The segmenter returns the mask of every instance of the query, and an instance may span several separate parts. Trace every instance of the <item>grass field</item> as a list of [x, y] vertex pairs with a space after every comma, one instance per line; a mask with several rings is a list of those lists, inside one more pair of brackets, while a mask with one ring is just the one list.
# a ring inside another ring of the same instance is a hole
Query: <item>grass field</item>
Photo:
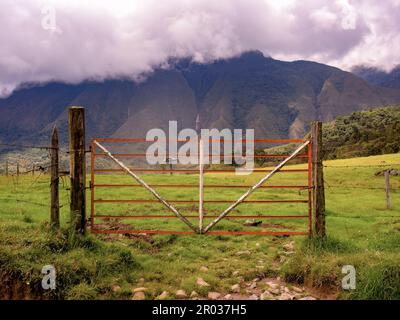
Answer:
[[[391, 166], [399, 168], [400, 153], [382, 156], [326, 161], [324, 171], [326, 184], [327, 238], [322, 241], [310, 240], [305, 236], [288, 237], [249, 235], [146, 235], [126, 236], [88, 235], [84, 237], [71, 236], [68, 231], [69, 212], [67, 179], [61, 183], [61, 231], [55, 234], [48, 227], [49, 177], [45, 175], [10, 177], [0, 176], [0, 275], [10, 288], [0, 290], [2, 297], [85, 299], [131, 299], [133, 287], [146, 287], [146, 298], [153, 299], [163, 291], [174, 292], [180, 288], [189, 293], [194, 290], [205, 298], [209, 290], [228, 294], [233, 284], [249, 281], [254, 278], [282, 278], [289, 285], [303, 285], [311, 290], [343, 299], [400, 299], [400, 176], [391, 176], [392, 198], [392, 210], [386, 210], [384, 178], [373, 174]], [[244, 219], [225, 219], [212, 230], [250, 231], [279, 231], [290, 230], [307, 231], [307, 219], [265, 219], [259, 227], [247, 227], [243, 225]], [[241, 204], [231, 215], [307, 215], [307, 203]], [[106, 220], [95, 219], [102, 228], [128, 227], [137, 229], [190, 230], [182, 222], [176, 219]], [[149, 203], [133, 204], [111, 203], [96, 203], [96, 214], [135, 215], [171, 214], [157, 204]], [[142, 188], [96, 188], [96, 199], [152, 199]], [[289, 189], [261, 189], [250, 197], [255, 200], [307, 199], [307, 190]], [[262, 172], [246, 176], [237, 176], [220, 173], [206, 174], [205, 183], [222, 185], [241, 184], [252, 185], [262, 177]], [[197, 175], [149, 175], [142, 175], [149, 184], [198, 184]], [[181, 188], [171, 189], [159, 188], [160, 194], [171, 200], [197, 200], [198, 188]], [[246, 189], [216, 189], [205, 188], [205, 200], [236, 200]], [[57, 271], [57, 289], [50, 293], [41, 290], [42, 266], [53, 264]], [[270, 181], [271, 185], [306, 185], [305, 173], [279, 173]], [[354, 265], [357, 272], [356, 290], [341, 291], [342, 265]], [[121, 175], [96, 177], [96, 183], [134, 183], [131, 177]], [[216, 215], [229, 206], [229, 203], [210, 204], [206, 204], [206, 215]], [[185, 215], [197, 215], [197, 207], [195, 203], [175, 205]], [[200, 276], [211, 286], [199, 287], [195, 282]], [[288, 252], [283, 248], [294, 240], [294, 252]], [[287, 168], [301, 168], [305, 165], [294, 165]], [[248, 294], [244, 285], [241, 291], [243, 295]]]

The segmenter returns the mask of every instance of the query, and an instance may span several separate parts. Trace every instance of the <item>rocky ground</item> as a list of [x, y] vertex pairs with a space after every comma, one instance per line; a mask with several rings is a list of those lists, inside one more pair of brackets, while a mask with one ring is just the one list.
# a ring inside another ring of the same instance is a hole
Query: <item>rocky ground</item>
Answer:
[[[208, 292], [202, 295], [195, 291], [187, 292], [183, 289], [180, 289], [175, 292], [164, 291], [154, 299], [162, 300], [169, 299], [211, 300], [305, 300], [336, 299], [339, 293], [334, 290], [326, 290], [286, 283], [281, 277], [272, 278], [268, 277], [262, 278], [255, 278], [250, 281], [246, 281], [239, 270], [232, 272], [231, 276], [238, 282], [231, 286], [229, 291], [225, 292], [210, 291], [204, 290], [211, 286], [202, 278], [198, 277], [196, 281], [196, 285], [201, 292]], [[153, 298], [146, 288], [145, 279], [141, 278], [136, 287], [132, 289], [132, 300], [141, 300]], [[289, 256], [295, 253], [295, 246], [294, 241], [290, 241], [282, 246], [281, 259], [275, 262], [279, 265]], [[250, 255], [250, 252], [244, 251], [239, 251], [234, 254], [238, 256], [246, 255]], [[199, 272], [208, 272], [208, 266], [200, 266]], [[118, 286], [113, 286], [112, 291], [117, 292], [122, 289]]]
[[[170, 299], [212, 300], [308, 300], [331, 299], [336, 299], [338, 293], [334, 292], [326, 292], [313, 288], [309, 288], [302, 286], [288, 284], [279, 277], [275, 278], [255, 278], [250, 281], [246, 281], [240, 275], [240, 271], [234, 271], [231, 276], [238, 280], [237, 284], [232, 285], [229, 292], [223, 292], [209, 291], [207, 295], [203, 296], [194, 291], [189, 293], [182, 289], [172, 292], [164, 291], [155, 298], [159, 300]], [[132, 300], [141, 300], [146, 299], [146, 288], [143, 278], [139, 282], [142, 286], [132, 289]], [[200, 288], [211, 287], [203, 278], [199, 277], [195, 284]], [[209, 269], [205, 266], [201, 266], [200, 271], [205, 272]]]
[[[216, 300], [306, 300], [329, 299], [334, 299], [335, 295], [330, 295], [324, 294], [313, 289], [306, 288], [301, 286], [294, 286], [286, 283], [279, 278], [263, 278], [265, 279], [256, 278], [251, 281], [246, 282], [239, 276], [240, 281], [236, 284], [232, 285], [230, 292], [216, 292], [210, 291], [207, 296], [201, 296], [195, 291], [188, 293], [181, 289], [171, 293], [167, 291], [162, 292], [156, 299], [162, 300], [167, 299]], [[146, 299], [146, 286], [143, 286], [132, 289], [132, 300], [141, 300]], [[197, 285], [200, 287], [206, 287], [210, 285], [201, 278], [197, 278]]]

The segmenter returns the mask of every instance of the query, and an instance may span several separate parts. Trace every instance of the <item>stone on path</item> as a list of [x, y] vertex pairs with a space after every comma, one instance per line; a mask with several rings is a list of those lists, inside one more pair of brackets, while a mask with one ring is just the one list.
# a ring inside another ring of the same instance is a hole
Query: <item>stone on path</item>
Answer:
[[304, 290], [301, 288], [294, 286], [293, 285], [292, 290], [298, 293], [302, 293]]
[[271, 281], [267, 281], [266, 283], [269, 287], [273, 289], [276, 289], [280, 286], [276, 283]]
[[240, 286], [239, 284], [235, 284], [231, 286], [231, 291], [235, 293], [239, 293], [240, 291]]
[[211, 286], [202, 278], [201, 277], [197, 278], [197, 282], [196, 280], [197, 285], [204, 287]]
[[192, 298], [198, 297], [198, 293], [196, 291], [192, 291], [190, 295], [191, 299]]
[[187, 295], [185, 291], [181, 289], [179, 289], [175, 294], [176, 297], [182, 299], [187, 298]]
[[260, 295], [260, 300], [268, 300], [273, 299], [273, 295], [268, 291], [266, 291]]
[[271, 288], [270, 287], [269, 292], [275, 295], [278, 295], [282, 292], [278, 289]]
[[161, 300], [163, 300], [169, 297], [169, 292], [165, 291], [163, 291], [157, 298]]
[[249, 287], [251, 289], [255, 289], [257, 287], [257, 283], [254, 282], [250, 284]]
[[299, 300], [315, 300], [317, 299], [311, 296], [307, 296], [307, 297], [300, 298]]
[[134, 293], [132, 300], [145, 300], [145, 293], [143, 291], [139, 291], [139, 292]]
[[112, 289], [113, 292], [119, 292], [121, 289], [122, 288], [118, 285], [112, 285], [111, 289]]
[[285, 292], [281, 294], [278, 298], [280, 300], [293, 300], [293, 298], [294, 296], [288, 293]]
[[217, 292], [209, 292], [208, 295], [208, 299], [212, 300], [216, 300], [220, 298], [221, 296], [221, 294]]

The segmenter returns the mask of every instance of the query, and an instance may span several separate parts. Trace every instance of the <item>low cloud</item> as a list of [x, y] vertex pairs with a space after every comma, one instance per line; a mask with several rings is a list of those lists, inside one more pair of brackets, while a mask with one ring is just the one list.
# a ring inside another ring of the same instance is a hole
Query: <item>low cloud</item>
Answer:
[[54, 80], [69, 82], [77, 82], [87, 79], [101, 79], [121, 76], [136, 79], [149, 72], [156, 66], [165, 63], [169, 57], [183, 57], [192, 56], [195, 61], [206, 62], [216, 59], [232, 57], [244, 51], [257, 49], [274, 58], [288, 60], [308, 59], [349, 69], [354, 65], [363, 64], [378, 66], [387, 70], [400, 63], [400, 1], [348, 0], [325, 1], [319, 0], [292, 1], [238, 0], [174, 0], [164, 1], [94, 0], [44, 1], [2, 0], [0, 7], [0, 94], [5, 95], [22, 82], [42, 82]]

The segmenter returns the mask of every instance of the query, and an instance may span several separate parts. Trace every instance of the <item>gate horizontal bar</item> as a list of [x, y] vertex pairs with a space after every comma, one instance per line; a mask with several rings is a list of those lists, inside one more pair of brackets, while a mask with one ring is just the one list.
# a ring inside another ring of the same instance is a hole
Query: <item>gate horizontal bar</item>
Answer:
[[[290, 235], [307, 235], [309, 232], [285, 231], [210, 231], [206, 233], [209, 235]], [[180, 231], [158, 230], [109, 230], [95, 229], [95, 228], [91, 230], [93, 233], [102, 234], [193, 234], [193, 231]]]
[[[198, 184], [148, 184], [152, 187], [163, 188], [198, 188]], [[281, 186], [275, 185], [277, 186], [260, 186], [259, 189], [306, 189], [309, 187], [304, 185], [290, 186], [285, 185]], [[142, 187], [141, 185], [125, 184], [95, 184], [94, 187], [102, 188], [115, 187]], [[247, 188], [251, 187], [251, 185], [204, 185], [204, 188]]]
[[178, 231], [158, 230], [113, 230], [99, 229], [93, 228], [95, 229], [91, 229], [92, 233], [103, 234], [193, 234], [196, 232], [192, 231]]
[[[166, 141], [187, 142], [191, 140], [187, 139], [165, 139], [149, 140], [145, 138], [94, 138], [95, 141], [100, 142], [149, 142]], [[268, 143], [303, 143], [307, 141], [308, 140], [302, 139], [252, 139], [254, 140], [250, 140], [250, 142], [255, 142], [255, 143], [259, 142]], [[209, 142], [238, 142], [240, 141], [245, 142], [249, 141], [247, 139], [229, 140], [217, 139], [219, 140], [211, 139], [210, 137]]]
[[[146, 157], [146, 153], [135, 153], [131, 154], [125, 153], [112, 153], [112, 156], [119, 158], [128, 157]], [[251, 157], [258, 158], [285, 158], [289, 156], [288, 154], [262, 154], [260, 155], [254, 155]], [[223, 154], [210, 154], [205, 156], [206, 157], [218, 157], [222, 158], [226, 156]], [[308, 158], [308, 154], [300, 154], [295, 157], [296, 158]], [[163, 156], [167, 157], [176, 156], [178, 155], [170, 154], [158, 154], [159, 157]], [[109, 155], [105, 154], [94, 154], [95, 157], [106, 157]], [[198, 154], [192, 154], [189, 156], [198, 156]]]
[[215, 235], [289, 235], [287, 236], [294, 235], [308, 235], [308, 232], [285, 231], [234, 231], [208, 231], [208, 232], [204, 234]]
[[[99, 203], [114, 203], [112, 202], [119, 203], [161, 203], [157, 200], [137, 199], [125, 199], [127, 200], [121, 199], [95, 199], [94, 202]], [[244, 200], [243, 203], [308, 203], [308, 200]], [[198, 200], [165, 200], [171, 203], [198, 203]], [[204, 201], [204, 203], [232, 203], [232, 201], [226, 200], [206, 200], [208, 201]]]
[[[173, 215], [131, 215], [125, 216], [119, 215], [95, 215], [94, 218], [105, 219], [137, 219], [168, 218], [177, 218]], [[308, 215], [298, 215], [274, 216], [244, 215], [242, 216], [234, 215], [230, 215], [225, 218], [230, 219], [230, 218], [235, 219], [248, 219], [252, 218], [263, 219], [287, 219], [304, 218], [308, 218]], [[204, 218], [213, 218], [218, 217], [218, 215], [204, 215]], [[198, 215], [185, 215], [186, 218], [198, 218]]]
[[[155, 169], [135, 168], [128, 168], [132, 171], [141, 172], [165, 172], [163, 173], [172, 172], [185, 172], [190, 173], [188, 172], [198, 173], [198, 169]], [[99, 173], [124, 172], [126, 171], [122, 169], [94, 169], [94, 172]], [[219, 173], [228, 172], [236, 172], [236, 169], [215, 169], [211, 170], [207, 169], [204, 169], [204, 172], [215, 172]], [[256, 173], [271, 172], [274, 170], [270, 169], [240, 169], [240, 171], [250, 171]], [[278, 171], [278, 173], [281, 172], [308, 172], [308, 169], [283, 169]]]

